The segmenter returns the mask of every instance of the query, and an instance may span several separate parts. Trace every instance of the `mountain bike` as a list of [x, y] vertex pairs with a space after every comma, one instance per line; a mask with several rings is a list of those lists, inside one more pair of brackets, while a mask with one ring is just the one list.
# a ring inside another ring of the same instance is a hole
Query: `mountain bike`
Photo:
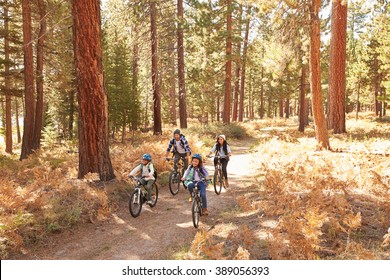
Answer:
[[[142, 184], [142, 179], [144, 179], [144, 177], [131, 177], [135, 183], [135, 188], [130, 196], [129, 203], [129, 210], [131, 215], [135, 218], [139, 216], [142, 208], [142, 206], [147, 200], [148, 193], [145, 185]], [[151, 188], [151, 197], [152, 203], [148, 204], [151, 208], [155, 207], [156, 204], [158, 199], [158, 188], [155, 182], [154, 182]]]
[[[179, 161], [177, 164], [177, 169], [176, 171], [173, 165], [173, 167], [169, 177], [169, 189], [172, 195], [174, 195], [178, 194], [180, 187], [181, 182], [181, 178], [184, 173], [184, 163], [182, 158], [180, 157]], [[166, 158], [166, 159], [168, 162], [174, 160], [174, 158]], [[186, 189], [187, 187], [183, 184], [184, 188]]]
[[[221, 193], [222, 187], [223, 185], [224, 187], [224, 177], [222, 169], [222, 164], [220, 160], [223, 158], [227, 158], [227, 156], [214, 156], [215, 159], [216, 157], [217, 159], [217, 163], [215, 166], [215, 170], [213, 179], [214, 189], [216, 194], [218, 195]], [[208, 158], [212, 158], [213, 156], [208, 156], [210, 157]]]
[[[192, 196], [192, 216], [193, 224], [195, 228], [198, 228], [199, 220], [200, 216], [204, 215], [203, 214], [203, 205], [202, 200], [198, 186], [198, 183], [201, 181], [195, 181], [195, 185], [193, 189]], [[205, 180], [202, 181], [205, 182]]]

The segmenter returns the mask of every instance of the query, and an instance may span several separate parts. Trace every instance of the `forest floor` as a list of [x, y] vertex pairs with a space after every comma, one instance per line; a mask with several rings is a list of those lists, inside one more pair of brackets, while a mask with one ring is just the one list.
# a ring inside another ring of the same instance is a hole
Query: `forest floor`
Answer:
[[[16, 156], [0, 155], [0, 253], [4, 259], [250, 259], [390, 259], [390, 121], [378, 121], [370, 114], [359, 120], [347, 119], [348, 134], [330, 135], [331, 151], [317, 151], [313, 125], [308, 126], [303, 133], [297, 131], [296, 120], [262, 120], [223, 127], [234, 152], [228, 166], [230, 187], [217, 196], [209, 185], [207, 192], [209, 215], [201, 217], [199, 229], [193, 228], [188, 191], [181, 188], [177, 196], [171, 196], [167, 182], [170, 167], [161, 156], [171, 135], [155, 136], [141, 133], [124, 144], [114, 143], [110, 151], [117, 179], [112, 182], [98, 183], [93, 173], [82, 180], [77, 179], [77, 153], [65, 147], [45, 150], [20, 163]], [[159, 173], [159, 197], [156, 207], [143, 206], [140, 216], [134, 219], [128, 212], [128, 196], [132, 188], [126, 177], [144, 151], [150, 152]], [[195, 126], [184, 132], [190, 135], [190, 147], [204, 155], [216, 140], [212, 133], [222, 128], [217, 126]], [[205, 164], [211, 175], [215, 170], [209, 159]]]
[[[167, 186], [160, 186], [157, 205], [153, 208], [143, 205], [142, 211], [139, 217], [134, 218], [129, 214], [127, 201], [123, 200], [119, 207], [106, 222], [95, 224], [91, 223], [81, 224], [59, 234], [53, 234], [42, 243], [29, 249], [29, 253], [11, 256], [14, 259], [98, 259], [102, 260], [117, 259], [160, 259], [185, 258], [197, 233], [211, 230], [223, 223], [227, 224], [227, 228], [237, 227], [246, 222], [241, 218], [233, 225], [230, 213], [237, 212], [236, 198], [237, 194], [245, 190], [254, 172], [250, 147], [254, 142], [242, 141], [231, 146], [234, 154], [228, 165], [230, 187], [217, 196], [211, 183], [207, 189], [207, 196], [209, 215], [201, 217], [199, 229], [193, 228], [191, 212], [191, 204], [188, 200], [189, 196], [188, 191], [182, 187], [176, 196], [172, 196]], [[210, 174], [213, 174], [214, 168], [211, 164], [211, 160], [207, 160], [206, 166]]]

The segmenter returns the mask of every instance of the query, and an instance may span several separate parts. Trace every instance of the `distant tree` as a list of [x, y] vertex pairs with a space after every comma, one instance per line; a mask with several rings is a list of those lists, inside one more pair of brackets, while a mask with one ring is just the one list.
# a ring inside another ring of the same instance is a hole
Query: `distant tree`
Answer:
[[32, 32], [31, 23], [31, 9], [29, 0], [23, 0], [22, 3], [23, 27], [23, 39], [24, 61], [24, 74], [25, 96], [25, 104], [24, 125], [22, 145], [22, 149], [20, 159], [26, 159], [33, 151], [34, 123], [34, 112], [35, 108], [34, 91], [34, 81], [33, 58]]
[[108, 119], [108, 105], [107, 96], [104, 83], [104, 72], [102, 60], [101, 33], [100, 1], [90, 0], [72, 0], [73, 36], [73, 41], [74, 47], [79, 109], [79, 167], [78, 178], [83, 178], [86, 174], [90, 172], [99, 174], [100, 180], [105, 181], [115, 178], [109, 154]]
[[231, 91], [232, 69], [232, 12], [233, 8], [232, 4], [232, 0], [227, 0], [227, 26], [226, 49], [226, 58], [225, 69], [226, 73], [225, 80], [225, 87], [224, 106], [223, 121], [226, 125], [230, 123], [230, 109], [231, 103], [230, 99], [231, 95]]
[[330, 60], [328, 90], [328, 114], [327, 123], [328, 129], [333, 129], [333, 132], [337, 134], [346, 132], [346, 110], [345, 102], [346, 76], [345, 72], [346, 64], [346, 42], [347, 20], [347, 1], [341, 0], [332, 1], [331, 31]]
[[320, 148], [330, 149], [329, 137], [327, 132], [325, 116], [323, 109], [322, 98], [321, 84], [320, 55], [320, 23], [319, 12], [320, 8], [321, 0], [312, 0], [310, 8], [310, 28], [311, 26], [310, 35], [310, 59], [311, 81], [311, 86], [313, 109], [316, 137], [317, 143], [317, 147]]
[[40, 148], [41, 136], [43, 120], [44, 98], [44, 90], [43, 86], [44, 76], [43, 72], [44, 62], [44, 49], [45, 45], [44, 41], [46, 36], [46, 9], [44, 0], [38, 0], [39, 18], [40, 27], [38, 36], [37, 45], [36, 44], [37, 49], [36, 80], [37, 95], [36, 99], [35, 122], [34, 128], [33, 147], [34, 150]]
[[186, 99], [185, 82], [184, 59], [184, 48], [183, 29], [184, 19], [183, 15], [184, 11], [183, 6], [183, 0], [177, 0], [178, 26], [177, 30], [178, 52], [178, 73], [179, 89], [179, 93], [178, 91], [179, 96], [180, 128], [187, 128], [187, 114]]
[[3, 4], [4, 10], [4, 64], [5, 68], [4, 73], [4, 87], [6, 103], [5, 114], [5, 121], [6, 127], [5, 132], [6, 136], [5, 139], [6, 147], [5, 152], [11, 154], [13, 149], [12, 144], [12, 121], [11, 100], [11, 96], [10, 89], [11, 91], [10, 68], [10, 52], [9, 29], [9, 13], [8, 0], [5, 0]]
[[162, 134], [161, 111], [161, 99], [160, 86], [158, 72], [158, 52], [157, 25], [156, 20], [157, 22], [157, 17], [156, 0], [149, 0], [150, 16], [151, 40], [152, 74], [153, 99], [154, 101], [154, 135]]
[[249, 7], [246, 11], [245, 30], [244, 44], [243, 48], [242, 63], [241, 79], [240, 86], [241, 86], [240, 93], [239, 117], [239, 121], [242, 122], [243, 120], [243, 113], [244, 103], [245, 89], [246, 69], [247, 56], [248, 44], [249, 35], [250, 19], [250, 14], [251, 12]]

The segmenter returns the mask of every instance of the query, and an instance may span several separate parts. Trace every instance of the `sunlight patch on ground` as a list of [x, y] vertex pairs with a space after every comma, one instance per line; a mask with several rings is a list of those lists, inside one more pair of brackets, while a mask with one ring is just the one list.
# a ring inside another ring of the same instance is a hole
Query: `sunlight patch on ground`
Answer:
[[274, 220], [268, 220], [261, 222], [260, 225], [267, 228], [275, 228], [277, 226], [278, 222]]
[[268, 233], [264, 231], [258, 231], [256, 232], [255, 233], [256, 237], [261, 240], [265, 240], [269, 237], [269, 233]]
[[126, 223], [123, 219], [119, 218], [116, 214], [111, 215], [113, 216], [114, 220], [117, 224], [126, 224]]
[[179, 223], [175, 225], [179, 227], [182, 228], [189, 228], [193, 227], [193, 225], [192, 221], [191, 221], [184, 223]]
[[152, 238], [147, 234], [143, 232], [142, 234], [141, 232], [141, 238], [145, 240], [152, 240]]
[[231, 223], [227, 224], [221, 224], [217, 225], [213, 231], [213, 235], [217, 236], [221, 238], [227, 238], [227, 237], [231, 231], [239, 229], [238, 228], [238, 226], [234, 225]]
[[253, 211], [249, 211], [240, 213], [235, 216], [238, 217], [248, 217], [252, 215], [257, 213], [258, 211], [259, 213], [259, 210], [255, 210]]

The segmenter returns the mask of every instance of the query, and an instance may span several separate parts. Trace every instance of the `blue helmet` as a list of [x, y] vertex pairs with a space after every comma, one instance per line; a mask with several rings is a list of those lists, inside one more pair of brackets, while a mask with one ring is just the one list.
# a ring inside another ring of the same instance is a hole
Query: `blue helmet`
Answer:
[[152, 159], [151, 155], [149, 154], [144, 154], [142, 157], [143, 160], [151, 161]]
[[195, 153], [197, 154], [192, 155], [192, 159], [194, 159], [195, 158], [200, 160], [201, 161], [202, 161], [202, 157], [199, 153]]

